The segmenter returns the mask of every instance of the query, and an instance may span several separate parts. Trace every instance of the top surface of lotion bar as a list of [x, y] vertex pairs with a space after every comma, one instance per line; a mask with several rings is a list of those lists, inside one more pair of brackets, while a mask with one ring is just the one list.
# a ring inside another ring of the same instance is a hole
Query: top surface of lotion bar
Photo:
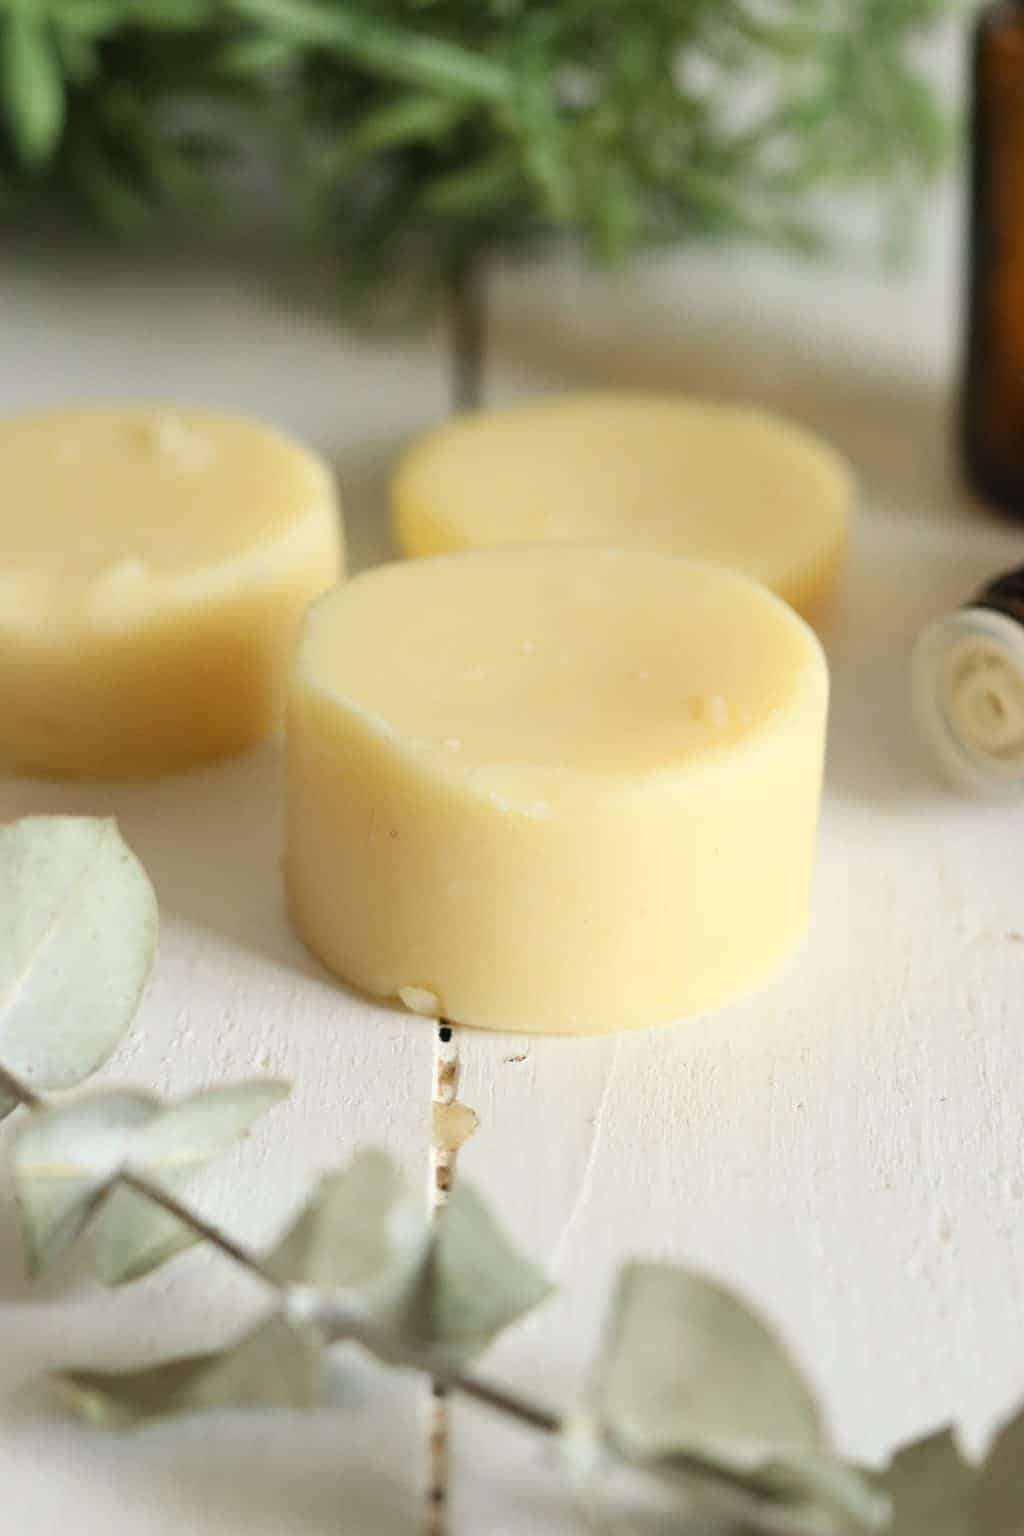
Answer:
[[556, 540], [641, 548], [719, 563], [764, 582], [813, 623], [825, 621], [844, 557], [852, 487], [847, 467], [827, 445], [795, 424], [753, 408], [668, 395], [596, 392], [465, 415], [425, 435], [404, 456], [393, 485], [395, 531], [402, 552], [417, 556], [502, 544]]
[[293, 916], [304, 938], [332, 969], [371, 994], [436, 998], [438, 1012], [460, 1023], [505, 1030], [584, 1034], [663, 1022], [715, 1005], [763, 980], [793, 947], [805, 925], [822, 762], [828, 679], [820, 646], [805, 624], [768, 591], [723, 570], [655, 554], [553, 545], [448, 556], [377, 569], [322, 598], [311, 610], [294, 672], [289, 710], [288, 877]]
[[272, 729], [280, 717], [287, 661], [304, 607], [342, 573], [342, 534], [331, 478], [315, 454], [262, 423], [215, 412], [159, 407], [101, 407], [41, 412], [0, 420], [0, 763], [25, 772], [82, 777], [147, 776], [248, 746]]

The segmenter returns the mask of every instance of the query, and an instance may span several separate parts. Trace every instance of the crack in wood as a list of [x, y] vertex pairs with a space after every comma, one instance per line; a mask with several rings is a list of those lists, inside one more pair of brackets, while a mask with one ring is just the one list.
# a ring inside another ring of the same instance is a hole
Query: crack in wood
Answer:
[[615, 1036], [596, 1113], [594, 1118], [590, 1141], [575, 1198], [553, 1246], [548, 1263], [551, 1274], [557, 1274], [567, 1249], [569, 1240], [592, 1195], [597, 1160], [603, 1137], [606, 1116], [612, 1091], [619, 1077], [619, 1060], [623, 1037], [621, 1033]]
[[[427, 1468], [423, 1525], [425, 1536], [447, 1536], [449, 1525], [450, 1424], [446, 1388], [435, 1380], [431, 1384], [427, 1412]], [[438, 1106], [450, 1107], [456, 1102], [461, 1068], [459, 1045], [455, 1029], [444, 1020], [439, 1020], [434, 1040], [431, 1098], [436, 1117]], [[428, 1193], [433, 1220], [440, 1222], [454, 1182], [458, 1149], [441, 1138], [432, 1135]]]

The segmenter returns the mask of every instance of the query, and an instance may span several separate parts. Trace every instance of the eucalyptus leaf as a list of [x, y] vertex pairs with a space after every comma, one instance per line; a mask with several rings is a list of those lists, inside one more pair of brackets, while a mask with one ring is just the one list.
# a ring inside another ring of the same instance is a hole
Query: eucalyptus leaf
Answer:
[[954, 1432], [947, 1427], [898, 1449], [877, 1482], [891, 1502], [891, 1523], [885, 1528], [893, 1536], [1019, 1536], [1024, 1529], [1024, 1410], [1020, 1411], [997, 1432], [981, 1465], [968, 1461], [961, 1452]]
[[539, 1270], [515, 1251], [472, 1188], [460, 1180], [436, 1226], [429, 1221], [420, 1199], [412, 1199], [396, 1167], [384, 1153], [370, 1150], [358, 1153], [348, 1167], [321, 1180], [307, 1205], [265, 1262], [277, 1281], [302, 1293], [303, 1310], [309, 1312], [309, 1293], [319, 1293], [329, 1314], [334, 1309], [333, 1327], [336, 1338], [368, 1326], [367, 1343], [392, 1363], [457, 1365], [481, 1351], [501, 1329], [542, 1300], [550, 1288]]
[[983, 1530], [988, 1534], [989, 1526], [979, 1527], [974, 1522], [974, 1504], [978, 1470], [964, 1459], [952, 1430], [948, 1427], [899, 1448], [879, 1482], [891, 1503], [891, 1519], [887, 1529], [895, 1536], [973, 1536]]
[[[124, 1284], [140, 1278], [200, 1241], [199, 1236], [175, 1217], [134, 1190], [116, 1183], [108, 1192], [93, 1228], [92, 1259], [99, 1278], [109, 1285]], [[187, 1186], [193, 1169], [180, 1170], [165, 1168], [160, 1173], [159, 1184], [167, 1193], [180, 1198]]]
[[426, 1223], [419, 1203], [411, 1201], [398, 1168], [386, 1154], [373, 1148], [358, 1152], [344, 1169], [321, 1177], [308, 1201], [265, 1261], [266, 1268], [282, 1285], [309, 1287], [329, 1293], [351, 1293], [372, 1307], [379, 1294], [389, 1294], [414, 1267], [426, 1239]]
[[36, 1111], [24, 1122], [14, 1142], [13, 1163], [29, 1274], [40, 1274], [76, 1240], [102, 1202], [121, 1163], [126, 1162], [133, 1136], [158, 1110], [158, 1100], [143, 1092], [113, 1091], [60, 1107]]
[[985, 1536], [1019, 1536], [1024, 1529], [1024, 1409], [1021, 1409], [1000, 1428], [988, 1450], [978, 1480], [973, 1531], [983, 1532]]
[[95, 1262], [102, 1279], [115, 1284], [143, 1274], [192, 1241], [192, 1233], [136, 1190], [115, 1185], [120, 1172], [127, 1170], [146, 1175], [173, 1193], [199, 1168], [238, 1138], [255, 1119], [288, 1093], [286, 1085], [269, 1079], [220, 1087], [168, 1105], [148, 1094], [129, 1090], [114, 1090], [32, 1113], [21, 1128], [14, 1142], [14, 1166], [30, 1273], [40, 1274], [75, 1241], [85, 1225], [93, 1221]]
[[594, 1388], [602, 1420], [618, 1446], [634, 1459], [655, 1461], [687, 1450], [713, 1454], [717, 1446], [725, 1462], [760, 1463], [771, 1448], [786, 1445], [798, 1451], [816, 1451], [824, 1445], [820, 1413], [810, 1389], [774, 1332], [729, 1290], [696, 1273], [666, 1264], [632, 1263], [623, 1271], [614, 1303], [610, 1335]]
[[73, 1409], [83, 1418], [103, 1427], [122, 1429], [158, 1417], [224, 1406], [249, 1407], [311, 1407], [317, 1402], [320, 1367], [320, 1349], [300, 1332], [276, 1317], [264, 1322], [223, 1351], [171, 1359], [140, 1370], [105, 1372], [69, 1369], [55, 1378]]
[[0, 35], [0, 95], [7, 118], [11, 137], [20, 160], [28, 171], [38, 171], [51, 160], [60, 139], [65, 117], [64, 89], [60, 65], [46, 11], [27, 0], [9, 0]]
[[546, 1299], [553, 1289], [542, 1270], [515, 1249], [479, 1195], [470, 1185], [460, 1180], [453, 1191], [408, 1288], [397, 1304], [393, 1318], [401, 1339], [413, 1342], [419, 1355], [425, 1354], [448, 1367], [456, 1367], [478, 1356], [502, 1330]]
[[742, 1494], [770, 1509], [773, 1505], [832, 1521], [832, 1529], [874, 1529], [883, 1512], [867, 1479], [830, 1456], [816, 1401], [805, 1380], [774, 1331], [727, 1289], [698, 1274], [666, 1264], [633, 1263], [623, 1270], [614, 1304], [609, 1334], [591, 1390], [587, 1411], [599, 1440], [625, 1459], [714, 1492], [715, 1487]]
[[98, 1068], [116, 1047], [136, 1012], [155, 951], [158, 918], [155, 895], [143, 868], [122, 840], [114, 821], [74, 817], [30, 817], [0, 828], [0, 1061], [33, 1088], [59, 1089], [77, 1084]]

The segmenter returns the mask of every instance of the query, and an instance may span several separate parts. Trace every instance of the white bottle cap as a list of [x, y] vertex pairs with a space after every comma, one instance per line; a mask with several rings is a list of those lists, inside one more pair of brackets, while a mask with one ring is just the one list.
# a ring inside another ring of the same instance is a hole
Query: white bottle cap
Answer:
[[941, 768], [960, 787], [993, 794], [1024, 793], [1024, 624], [1007, 614], [982, 606], [968, 606], [935, 622], [920, 637], [912, 659], [912, 693], [919, 725]]

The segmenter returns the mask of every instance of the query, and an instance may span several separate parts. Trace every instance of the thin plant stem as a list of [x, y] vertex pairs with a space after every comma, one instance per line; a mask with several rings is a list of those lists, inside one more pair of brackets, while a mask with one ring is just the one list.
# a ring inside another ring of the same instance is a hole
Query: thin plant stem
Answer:
[[[250, 1253], [220, 1229], [208, 1222], [147, 1176], [129, 1168], [123, 1168], [115, 1176], [114, 1182], [119, 1182], [160, 1207], [244, 1268], [278, 1290], [282, 1288], [277, 1280], [255, 1255]], [[0, 1089], [29, 1109], [46, 1108], [46, 1101], [8, 1069], [0, 1064]]]
[[129, 1168], [121, 1170], [117, 1178], [120, 1183], [160, 1207], [243, 1268], [279, 1292], [284, 1289], [280, 1282], [258, 1258], [217, 1227], [197, 1214], [147, 1176]]
[[457, 1392], [529, 1427], [547, 1435], [557, 1435], [563, 1427], [563, 1421], [559, 1415], [525, 1399], [486, 1379], [460, 1373], [444, 1378], [448, 1391]]
[[0, 1090], [11, 1096], [27, 1108], [37, 1108], [42, 1107], [44, 1101], [37, 1093], [6, 1068], [0, 1065]]
[[[563, 1430], [562, 1416], [489, 1380], [458, 1370], [447, 1369], [425, 1353], [420, 1356], [403, 1351], [402, 1364], [431, 1376], [434, 1389], [442, 1397], [456, 1392], [537, 1432], [553, 1437]], [[242, 1268], [283, 1296], [287, 1289], [256, 1255], [204, 1218], [144, 1174], [130, 1168], [122, 1168], [97, 1196], [97, 1206], [113, 1184], [118, 1183], [157, 1205]], [[379, 1359], [389, 1359], [388, 1339], [364, 1320], [357, 1321], [343, 1307], [325, 1298], [318, 1309], [317, 1321], [338, 1341], [348, 1338], [360, 1343]], [[677, 1457], [677, 1470], [690, 1466], [694, 1472], [746, 1495], [750, 1492], [744, 1480], [725, 1468], [712, 1468], [698, 1458]], [[46, 1100], [0, 1064], [0, 1090], [30, 1109], [46, 1108]], [[443, 1520], [444, 1500], [439, 1511]], [[753, 1529], [758, 1527], [756, 1511]]]
[[448, 314], [450, 327], [452, 404], [455, 412], [477, 411], [482, 403], [485, 330], [485, 306], [484, 259], [479, 252], [462, 256], [453, 263], [448, 280]]

